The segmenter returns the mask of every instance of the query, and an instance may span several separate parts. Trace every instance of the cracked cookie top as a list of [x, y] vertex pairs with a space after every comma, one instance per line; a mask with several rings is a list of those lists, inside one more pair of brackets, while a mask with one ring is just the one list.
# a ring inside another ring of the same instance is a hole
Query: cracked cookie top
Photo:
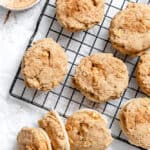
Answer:
[[128, 140], [133, 144], [142, 147], [146, 149], [150, 149], [150, 99], [148, 98], [135, 98], [130, 100], [121, 108], [119, 115], [120, 120], [120, 124], [124, 133], [128, 138]]
[[27, 87], [33, 88], [44, 91], [50, 90], [58, 85], [63, 80], [67, 70], [67, 57], [64, 51], [60, 46], [60, 45], [56, 43], [56, 42], [49, 38], [45, 38], [34, 43], [31, 48], [28, 49], [24, 56], [22, 64], [22, 73]]
[[107, 101], [111, 99], [115, 99], [120, 97], [123, 91], [124, 91], [128, 84], [128, 71], [126, 66], [120, 59], [116, 58], [111, 54], [110, 54], [99, 53], [88, 56], [82, 59], [76, 69], [76, 72], [73, 81], [74, 86], [78, 89], [90, 100], [101, 103]]
[[136, 56], [141, 55], [142, 52], [150, 48], [150, 5], [137, 3], [129, 3], [125, 9], [116, 14], [116, 16], [112, 19], [109, 31], [110, 39], [111, 42], [113, 47], [114, 48], [124, 54], [127, 54], [132, 56]]
[[68, 133], [71, 149], [72, 150], [106, 150], [109, 145], [111, 144], [112, 140], [112, 138], [109, 129], [108, 129], [105, 121], [100, 113], [96, 111], [88, 109], [81, 109], [69, 117], [66, 123], [66, 129]]
[[72, 32], [80, 31], [89, 29], [90, 28], [97, 24], [103, 19], [104, 11], [104, 0], [79, 0], [57, 0], [56, 3], [56, 12], [58, 21], [62, 24], [63, 27]]

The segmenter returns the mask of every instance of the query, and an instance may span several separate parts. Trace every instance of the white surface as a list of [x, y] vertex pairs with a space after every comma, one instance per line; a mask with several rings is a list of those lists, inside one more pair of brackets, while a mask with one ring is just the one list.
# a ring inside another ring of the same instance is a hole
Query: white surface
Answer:
[[[37, 120], [43, 115], [44, 111], [30, 105], [19, 102], [20, 101], [10, 99], [8, 95], [8, 91], [9, 89], [21, 59], [29, 39], [35, 27], [36, 21], [40, 11], [45, 1], [43, 0], [42, 1], [42, 2], [32, 9], [24, 12], [16, 13], [12, 13], [11, 16], [8, 21], [5, 25], [3, 23], [6, 12], [4, 9], [0, 9], [0, 121], [1, 119], [0, 128], [0, 142], [1, 144], [0, 149], [3, 150], [16, 150], [16, 135], [19, 130], [24, 126], [37, 126]], [[124, 143], [114, 140], [113, 144], [110, 146], [109, 150], [136, 150], [136, 148], [134, 148]]]

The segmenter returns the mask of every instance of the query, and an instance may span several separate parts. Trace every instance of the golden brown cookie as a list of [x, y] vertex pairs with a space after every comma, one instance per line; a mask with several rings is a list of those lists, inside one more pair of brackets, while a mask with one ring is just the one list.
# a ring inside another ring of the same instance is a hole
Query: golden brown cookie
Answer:
[[120, 124], [122, 129], [124, 133], [128, 138], [129, 142], [137, 146], [139, 146], [146, 149], [150, 149], [150, 99], [146, 98], [134, 98], [136, 99], [132, 99], [127, 103], [123, 106], [119, 114], [120, 118]]
[[60, 46], [59, 44], [58, 44], [50, 38], [46, 38], [41, 40], [40, 40], [33, 44], [31, 48], [28, 49], [24, 56], [22, 64], [22, 73], [27, 87], [33, 88], [44, 91], [50, 90], [55, 87], [59, 85], [59, 83], [63, 80], [67, 70], [67, 57], [64, 51]]
[[124, 54], [135, 56], [139, 55], [144, 51], [150, 48], [150, 5], [143, 4], [137, 3], [129, 3], [127, 6], [127, 8], [121, 11], [112, 19], [109, 32], [110, 40], [112, 44], [112, 47]]
[[109, 130], [106, 125], [106, 123], [102, 116], [99, 112], [93, 110], [87, 109], [83, 109], [76, 112], [71, 116], [68, 119], [66, 123], [66, 129], [68, 133], [71, 149], [72, 150], [106, 150], [107, 147], [111, 144], [112, 140], [112, 138]]
[[51, 145], [50, 139], [49, 138], [47, 134], [43, 129], [39, 128], [30, 128], [24, 127], [18, 134], [17, 139], [19, 150], [52, 150]]
[[104, 0], [66, 0], [57, 0], [56, 3], [56, 12], [57, 18], [61, 25], [66, 29], [72, 32], [80, 31], [89, 29], [90, 28], [97, 24], [103, 19], [104, 13]]
[[139, 86], [143, 92], [149, 96], [150, 96], [150, 52], [147, 52], [143, 54], [140, 58], [140, 60], [137, 66], [136, 74], [136, 78]]
[[45, 130], [50, 138], [52, 142], [53, 149], [56, 150], [70, 150], [70, 146], [68, 137], [67, 133], [65, 129], [65, 127], [59, 116], [55, 111], [50, 111], [52, 112], [48, 112], [40, 121], [39, 119], [39, 126]]
[[89, 99], [96, 102], [103, 102], [107, 101], [111, 99], [115, 99], [120, 97], [123, 91], [124, 91], [128, 84], [128, 73], [126, 65], [119, 59], [112, 56], [114, 55], [111, 54], [98, 53], [93, 55], [86, 57], [82, 59], [76, 69], [75, 75], [73, 79], [73, 83], [76, 89], [77, 88], [78, 89]]

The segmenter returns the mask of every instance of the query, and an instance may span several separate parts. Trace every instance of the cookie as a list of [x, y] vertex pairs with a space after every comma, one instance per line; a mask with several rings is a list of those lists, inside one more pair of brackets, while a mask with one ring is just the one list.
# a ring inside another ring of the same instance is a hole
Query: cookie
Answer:
[[34, 88], [38, 90], [45, 91], [51, 90], [53, 88], [59, 85], [62, 80], [63, 80], [67, 70], [67, 57], [63, 49], [54, 41], [50, 38], [46, 38], [41, 40], [40, 40], [33, 44], [31, 48], [28, 49], [24, 56], [22, 64], [22, 72], [26, 86], [30, 88]]
[[137, 66], [136, 73], [136, 78], [139, 86], [143, 92], [149, 96], [150, 96], [150, 52], [147, 52], [143, 54], [140, 58], [140, 60]]
[[132, 99], [127, 103], [123, 106], [119, 114], [121, 129], [122, 127], [123, 132], [128, 138], [129, 142], [137, 146], [139, 146], [146, 149], [150, 149], [150, 99], [146, 98], [134, 98], [136, 99]]
[[56, 15], [59, 22], [66, 30], [73, 32], [81, 31], [86, 30], [91, 28], [95, 25], [102, 21], [104, 14], [104, 0], [66, 0], [57, 0], [56, 3]]
[[17, 138], [18, 146], [19, 150], [52, 150], [51, 146], [51, 142], [47, 134], [43, 129], [37, 128], [30, 128], [24, 127], [18, 134]]
[[73, 78], [73, 83], [76, 89], [80, 90], [88, 99], [99, 103], [107, 101], [111, 99], [115, 99], [120, 97], [123, 91], [124, 91], [128, 84], [128, 73], [126, 65], [119, 59], [112, 56], [114, 55], [111, 54], [98, 53], [90, 56], [88, 56], [82, 59], [76, 69], [75, 75]]
[[127, 6], [127, 8], [121, 11], [112, 19], [109, 31], [110, 40], [112, 44], [112, 47], [117, 50], [124, 54], [135, 56], [141, 55], [142, 52], [145, 51], [150, 48], [150, 5], [143, 4], [137, 3], [129, 3]]
[[70, 146], [68, 137], [67, 133], [65, 129], [65, 127], [59, 116], [55, 111], [50, 111], [52, 112], [49, 112], [38, 122], [40, 127], [44, 129], [47, 133], [51, 140], [53, 149], [56, 150], [70, 150]]
[[66, 123], [66, 129], [68, 133], [71, 149], [72, 150], [104, 150], [111, 144], [112, 140], [112, 138], [109, 130], [106, 125], [106, 123], [102, 116], [99, 112], [93, 110], [87, 109], [83, 109], [76, 112], [71, 116], [68, 119]]

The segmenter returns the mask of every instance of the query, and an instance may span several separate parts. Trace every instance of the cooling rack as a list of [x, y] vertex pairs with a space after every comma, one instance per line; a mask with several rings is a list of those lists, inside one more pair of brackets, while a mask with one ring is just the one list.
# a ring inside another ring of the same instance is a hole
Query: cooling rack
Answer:
[[[118, 112], [121, 106], [130, 99], [134, 97], [141, 97], [145, 96], [139, 89], [135, 79], [135, 70], [138, 59], [132, 59], [126, 56], [120, 54], [112, 48], [108, 36], [108, 31], [111, 19], [116, 13], [125, 8], [129, 0], [106, 0], [105, 7], [105, 16], [101, 24], [97, 25], [93, 28], [87, 31], [78, 33], [72, 33], [68, 32], [62, 28], [59, 24], [56, 19], [55, 10], [55, 0], [47, 0], [44, 6], [40, 15], [34, 32], [28, 44], [27, 48], [31, 46], [32, 42], [45, 37], [51, 37], [61, 45], [65, 50], [67, 54], [69, 59], [68, 64], [68, 72], [63, 82], [60, 86], [51, 91], [47, 92], [42, 92], [31, 89], [25, 87], [23, 79], [20, 72], [20, 66], [14, 79], [10, 89], [10, 95], [22, 101], [24, 101], [37, 106], [43, 109], [48, 110], [52, 108], [57, 111], [65, 118], [71, 114], [75, 111], [82, 108], [91, 108], [97, 110], [103, 114], [107, 120], [108, 125], [111, 130], [113, 137], [129, 144], [126, 138], [123, 134], [121, 130], [119, 125]], [[127, 89], [125, 90], [120, 99], [102, 104], [97, 104], [89, 101], [78, 91], [72, 87], [71, 80], [74, 74], [75, 68], [81, 59], [86, 56], [98, 52], [113, 53], [117, 57], [123, 60], [126, 64], [128, 68], [129, 72], [129, 84]], [[148, 4], [150, 3], [150, 0], [133, 0], [130, 2], [140, 2]]]

